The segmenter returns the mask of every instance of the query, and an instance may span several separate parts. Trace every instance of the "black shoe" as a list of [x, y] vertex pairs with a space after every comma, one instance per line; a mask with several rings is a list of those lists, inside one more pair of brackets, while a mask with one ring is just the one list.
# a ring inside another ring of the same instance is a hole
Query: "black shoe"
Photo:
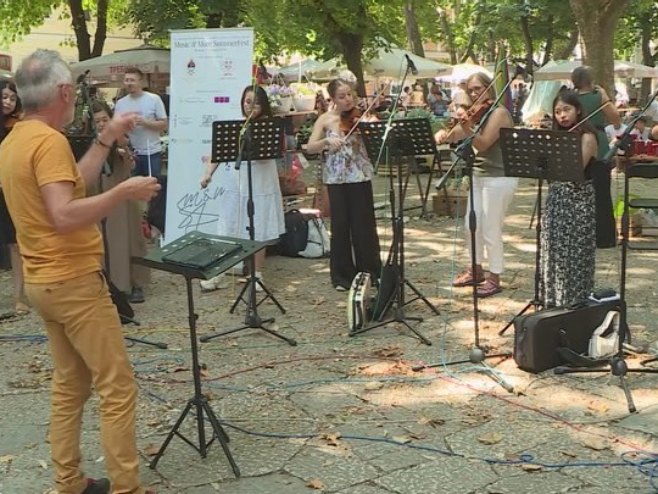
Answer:
[[129, 302], [132, 303], [144, 303], [145, 301], [143, 290], [141, 287], [133, 287], [132, 291], [129, 297]]
[[110, 483], [109, 479], [105, 478], [99, 479], [87, 479], [87, 486], [81, 494], [108, 494], [110, 491]]

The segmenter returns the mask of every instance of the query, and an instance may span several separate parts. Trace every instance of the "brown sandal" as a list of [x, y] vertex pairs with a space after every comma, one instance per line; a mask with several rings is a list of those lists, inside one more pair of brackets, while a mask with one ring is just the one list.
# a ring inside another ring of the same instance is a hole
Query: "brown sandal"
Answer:
[[486, 298], [494, 295], [501, 292], [502, 289], [499, 283], [495, 281], [490, 278], [488, 278], [484, 283], [477, 288], [477, 298]]
[[453, 287], [459, 287], [472, 286], [475, 282], [475, 284], [479, 284], [485, 281], [484, 275], [482, 272], [478, 272], [478, 277], [475, 281], [473, 275], [472, 270], [468, 269], [458, 275], [454, 280], [452, 284]]

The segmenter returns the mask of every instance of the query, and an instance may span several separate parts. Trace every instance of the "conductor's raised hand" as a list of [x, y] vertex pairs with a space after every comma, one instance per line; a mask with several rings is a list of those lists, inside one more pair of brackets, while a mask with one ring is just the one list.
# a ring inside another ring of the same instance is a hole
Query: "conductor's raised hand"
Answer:
[[110, 121], [103, 133], [113, 140], [119, 140], [126, 134], [133, 130], [137, 124], [137, 120], [140, 115], [136, 112], [126, 112], [122, 113], [116, 113]]
[[116, 188], [120, 187], [125, 199], [134, 200], [149, 201], [155, 197], [160, 190], [161, 186], [155, 177], [150, 177], [134, 176], [120, 183]]

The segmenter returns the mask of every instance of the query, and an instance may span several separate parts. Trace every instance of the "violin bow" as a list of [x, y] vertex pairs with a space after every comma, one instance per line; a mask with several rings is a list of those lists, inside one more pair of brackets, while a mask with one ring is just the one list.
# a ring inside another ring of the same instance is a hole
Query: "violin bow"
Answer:
[[603, 110], [608, 104], [612, 104], [613, 103], [609, 100], [600, 105], [597, 109], [590, 113], [584, 118], [568, 130], [568, 132], [572, 132], [573, 131], [581, 125]]
[[[345, 136], [345, 139], [348, 139], [353, 133], [356, 129], [359, 123], [361, 123], [370, 110], [374, 107], [375, 104], [378, 100], [378, 98], [373, 98], [373, 101], [370, 103], [366, 109], [353, 125], [349, 131]], [[387, 84], [387, 86], [390, 86], [391, 82], [390, 80]]]

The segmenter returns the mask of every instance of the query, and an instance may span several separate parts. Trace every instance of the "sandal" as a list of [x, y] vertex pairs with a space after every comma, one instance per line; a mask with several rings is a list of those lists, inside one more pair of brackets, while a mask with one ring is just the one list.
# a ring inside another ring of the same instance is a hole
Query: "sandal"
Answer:
[[472, 271], [469, 268], [458, 275], [453, 281], [452, 286], [455, 287], [461, 287], [470, 286], [474, 284], [479, 284], [485, 281], [484, 274], [478, 270], [478, 275], [477, 279], [474, 279]]
[[482, 285], [477, 288], [477, 298], [486, 298], [494, 295], [502, 291], [500, 284], [489, 278]]

